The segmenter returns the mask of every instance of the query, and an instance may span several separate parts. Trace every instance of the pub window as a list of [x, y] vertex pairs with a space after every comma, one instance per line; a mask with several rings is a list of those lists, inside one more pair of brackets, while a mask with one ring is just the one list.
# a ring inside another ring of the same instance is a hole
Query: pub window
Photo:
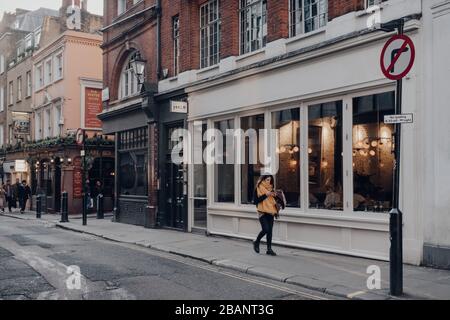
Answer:
[[267, 40], [267, 0], [240, 0], [240, 17], [241, 39], [241, 54], [249, 53], [262, 48], [265, 47]]
[[393, 192], [393, 173], [394, 157], [393, 153], [394, 145], [393, 141], [394, 125], [384, 124], [384, 115], [395, 114], [395, 96], [393, 91], [385, 93], [354, 98], [353, 101], [353, 163], [354, 211], [388, 212], [391, 209]]
[[264, 137], [259, 131], [264, 129], [264, 114], [263, 114], [241, 118], [241, 128], [243, 131], [242, 139], [243, 147], [243, 158], [241, 164], [241, 200], [242, 204], [252, 204], [254, 199], [253, 198], [255, 188], [258, 180], [261, 175], [261, 171], [263, 167], [260, 157], [261, 150], [264, 150]]
[[215, 129], [221, 133], [220, 137], [216, 136], [215, 139], [216, 144], [215, 153], [216, 160], [215, 161], [215, 202], [222, 203], [235, 203], [235, 182], [234, 149], [234, 141], [233, 137], [234, 119], [220, 121], [215, 123]]
[[277, 130], [276, 147], [276, 151], [279, 157], [279, 170], [275, 177], [276, 183], [276, 188], [284, 191], [288, 207], [300, 208], [300, 135], [300, 110], [297, 108], [274, 112], [272, 115], [272, 128]]
[[146, 196], [148, 193], [148, 168], [148, 150], [147, 152], [148, 139], [147, 128], [145, 127], [119, 133], [118, 149], [119, 157], [119, 190], [121, 195], [126, 196]]
[[343, 153], [342, 108], [342, 101], [331, 102], [309, 106], [308, 111], [308, 118], [309, 122], [308, 133], [308, 145], [309, 163], [308, 161], [309, 204], [310, 208], [333, 210], [343, 210]]

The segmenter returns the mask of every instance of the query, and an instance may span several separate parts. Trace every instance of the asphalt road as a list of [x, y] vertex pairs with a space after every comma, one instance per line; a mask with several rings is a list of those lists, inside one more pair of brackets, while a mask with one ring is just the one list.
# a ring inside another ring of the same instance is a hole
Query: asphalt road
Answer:
[[46, 226], [39, 222], [21, 220], [0, 216], [0, 299], [30, 299], [49, 300], [58, 299], [81, 300], [119, 300], [123, 299], [156, 300], [305, 300], [328, 299], [326, 295], [294, 286], [219, 268], [202, 262], [131, 245], [127, 245], [108, 241], [92, 236], [59, 229], [52, 226]]

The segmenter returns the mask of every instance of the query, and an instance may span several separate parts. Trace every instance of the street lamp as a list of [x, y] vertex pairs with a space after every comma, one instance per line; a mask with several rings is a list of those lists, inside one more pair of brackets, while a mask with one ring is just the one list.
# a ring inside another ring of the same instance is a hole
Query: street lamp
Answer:
[[131, 62], [131, 65], [134, 72], [138, 80], [139, 85], [141, 85], [144, 83], [145, 77], [144, 73], [146, 64], [147, 61], [142, 58], [139, 52], [137, 54]]

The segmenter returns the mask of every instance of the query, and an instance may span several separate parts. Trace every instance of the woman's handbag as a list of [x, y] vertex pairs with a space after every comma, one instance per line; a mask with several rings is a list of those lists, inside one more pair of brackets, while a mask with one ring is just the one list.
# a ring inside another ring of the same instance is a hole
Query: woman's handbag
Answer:
[[278, 214], [280, 211], [285, 209], [287, 204], [286, 199], [286, 198], [283, 191], [281, 190], [277, 190], [275, 191], [276, 195], [276, 198], [275, 196], [277, 210]]

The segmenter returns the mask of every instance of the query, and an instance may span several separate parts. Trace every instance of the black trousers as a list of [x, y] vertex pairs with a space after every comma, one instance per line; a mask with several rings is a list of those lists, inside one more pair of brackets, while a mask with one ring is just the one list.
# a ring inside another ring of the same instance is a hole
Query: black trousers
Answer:
[[267, 242], [267, 248], [271, 250], [272, 241], [272, 237], [274, 221], [274, 217], [272, 215], [268, 214], [263, 214], [259, 219], [262, 229], [257, 238], [256, 241], [259, 244], [261, 240], [264, 236], [266, 236]]
[[10, 213], [12, 211], [12, 207], [17, 208], [17, 205], [16, 198], [12, 197], [7, 197], [8, 207]]

